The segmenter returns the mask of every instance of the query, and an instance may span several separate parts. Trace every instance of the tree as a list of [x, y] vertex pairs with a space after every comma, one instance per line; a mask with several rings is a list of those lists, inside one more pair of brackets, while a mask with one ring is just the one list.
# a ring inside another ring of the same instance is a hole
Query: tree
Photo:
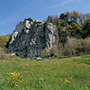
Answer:
[[90, 17], [87, 17], [84, 21], [82, 28], [83, 26], [83, 30], [81, 32], [83, 38], [85, 38], [89, 36], [90, 36]]
[[48, 16], [46, 20], [48, 22], [52, 22], [52, 16]]
[[82, 18], [82, 15], [76, 11], [74, 11], [70, 13], [70, 17], [72, 22], [77, 22], [79, 19], [79, 22]]
[[47, 17], [46, 22], [48, 22], [52, 23], [57, 26], [58, 24], [58, 16], [48, 16], [48, 19]]
[[65, 12], [60, 15], [60, 19], [62, 23], [63, 28], [64, 27], [67, 27], [68, 26], [69, 16], [70, 12]]
[[80, 24], [76, 23], [77, 22], [73, 22], [69, 25], [68, 26], [68, 32], [70, 36], [74, 36], [79, 33], [80, 33], [81, 28]]

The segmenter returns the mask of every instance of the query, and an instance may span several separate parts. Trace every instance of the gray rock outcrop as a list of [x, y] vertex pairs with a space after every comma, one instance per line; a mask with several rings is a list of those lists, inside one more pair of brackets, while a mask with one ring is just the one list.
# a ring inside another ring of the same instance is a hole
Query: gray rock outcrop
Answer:
[[34, 22], [27, 20], [24, 21], [19, 23], [16, 27], [16, 28], [13, 33], [9, 41], [8, 49], [10, 53], [15, 53], [21, 57], [29, 58], [31, 59], [35, 57], [40, 57], [41, 55], [42, 50], [46, 48], [49, 49], [53, 47], [53, 46], [57, 46], [58, 40], [58, 35], [56, 26], [51, 23], [49, 23], [47, 24], [41, 21], [32, 21]]

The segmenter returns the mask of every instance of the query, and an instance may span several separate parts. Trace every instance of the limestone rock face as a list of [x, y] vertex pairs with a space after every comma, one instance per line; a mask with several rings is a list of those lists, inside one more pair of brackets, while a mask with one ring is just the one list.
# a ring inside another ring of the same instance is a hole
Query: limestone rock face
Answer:
[[22, 23], [19, 23], [16, 27], [16, 28], [13, 33], [10, 39], [8, 47], [10, 53], [15, 53], [21, 57], [24, 57], [32, 59], [32, 58], [41, 56], [41, 54], [42, 50], [46, 48], [48, 49], [52, 48], [52, 47], [57, 45], [58, 39], [58, 35], [56, 26], [51, 23], [46, 24], [46, 23], [40, 21], [36, 21], [32, 22], [27, 20]]

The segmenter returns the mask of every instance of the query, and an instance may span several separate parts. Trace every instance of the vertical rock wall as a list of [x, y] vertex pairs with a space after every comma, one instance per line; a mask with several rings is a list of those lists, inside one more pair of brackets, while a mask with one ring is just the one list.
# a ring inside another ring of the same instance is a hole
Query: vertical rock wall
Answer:
[[27, 20], [23, 22], [18, 24], [16, 27], [16, 28], [13, 33], [10, 39], [8, 48], [10, 53], [15, 53], [21, 57], [29, 58], [32, 59], [32, 58], [40, 56], [43, 49], [47, 48], [48, 49], [53, 48], [51, 47], [56, 46], [58, 38], [58, 35], [56, 26], [51, 23], [45, 24], [44, 22], [38, 21], [31, 22]]

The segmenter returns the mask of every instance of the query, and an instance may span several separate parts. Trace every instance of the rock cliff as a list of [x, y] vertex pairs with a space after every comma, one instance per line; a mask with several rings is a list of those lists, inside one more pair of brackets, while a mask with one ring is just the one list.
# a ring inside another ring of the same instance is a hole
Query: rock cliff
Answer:
[[46, 48], [49, 49], [53, 47], [53, 46], [57, 46], [58, 40], [58, 35], [56, 26], [51, 23], [49, 23], [47, 24], [41, 21], [32, 21], [26, 20], [24, 21], [19, 23], [16, 27], [16, 28], [13, 33], [9, 41], [8, 45], [8, 49], [10, 53], [15, 53], [21, 57], [23, 57], [33, 59], [33, 58], [41, 56], [41, 54], [42, 50]]

